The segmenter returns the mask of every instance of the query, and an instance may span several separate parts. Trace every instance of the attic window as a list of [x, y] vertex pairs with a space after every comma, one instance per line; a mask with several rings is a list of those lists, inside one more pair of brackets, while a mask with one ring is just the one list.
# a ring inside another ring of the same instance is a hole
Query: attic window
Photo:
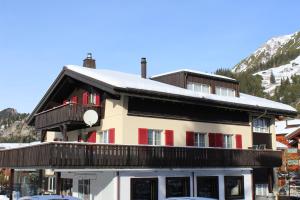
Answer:
[[234, 97], [235, 95], [235, 90], [230, 88], [220, 87], [217, 86], [216, 89], [216, 94], [220, 96], [229, 96]]
[[193, 82], [188, 82], [187, 85], [187, 89], [190, 90], [197, 92], [209, 94], [210, 92], [210, 86], [206, 84], [197, 83]]

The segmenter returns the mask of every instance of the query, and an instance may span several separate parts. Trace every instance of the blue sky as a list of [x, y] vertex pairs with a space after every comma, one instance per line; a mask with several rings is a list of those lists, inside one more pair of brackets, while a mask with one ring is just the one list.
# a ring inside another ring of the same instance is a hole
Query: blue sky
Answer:
[[148, 63], [148, 75], [152, 75], [181, 68], [189, 68], [206, 72], [212, 72], [221, 67], [231, 67], [248, 55], [271, 37], [295, 32], [300, 30], [299, 15], [300, 0], [253, 0], [249, 1], [227, 0], [179, 0], [133, 0], [119, 1], [91, 0], [87, 1], [67, 0], [35, 1], [0, 0], [0, 110], [9, 107], [14, 107], [20, 112], [31, 112], [65, 64], [81, 64], [87, 52], [92, 52], [97, 62], [97, 68], [103, 68], [133, 73], [139, 73], [140, 67], [139, 63], [141, 57], [147, 57]]

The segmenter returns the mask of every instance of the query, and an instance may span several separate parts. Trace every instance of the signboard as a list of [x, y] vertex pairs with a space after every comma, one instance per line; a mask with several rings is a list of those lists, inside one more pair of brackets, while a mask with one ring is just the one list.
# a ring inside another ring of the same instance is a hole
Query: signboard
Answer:
[[287, 151], [287, 153], [298, 153], [298, 149], [296, 148], [288, 148]]
[[290, 165], [299, 165], [299, 160], [288, 160], [287, 164]]

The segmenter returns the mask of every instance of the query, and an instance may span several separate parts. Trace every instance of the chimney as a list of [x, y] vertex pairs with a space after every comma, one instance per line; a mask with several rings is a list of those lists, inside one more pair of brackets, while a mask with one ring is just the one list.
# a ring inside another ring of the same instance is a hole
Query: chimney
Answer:
[[147, 76], [147, 65], [146, 58], [141, 58], [141, 76], [142, 78], [146, 78]]
[[87, 56], [83, 61], [83, 67], [92, 68], [92, 69], [96, 69], [96, 62], [92, 57], [92, 53], [88, 53]]

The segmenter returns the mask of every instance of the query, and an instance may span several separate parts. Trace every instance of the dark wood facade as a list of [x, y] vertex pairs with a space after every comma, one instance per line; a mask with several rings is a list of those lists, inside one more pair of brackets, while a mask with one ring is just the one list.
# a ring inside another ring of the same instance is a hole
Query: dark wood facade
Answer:
[[267, 149], [272, 149], [272, 134], [270, 133], [257, 133], [253, 132], [253, 145], [265, 145]]
[[185, 71], [181, 71], [177, 72], [158, 76], [151, 79], [154, 80], [165, 83], [183, 88], [187, 88], [187, 83], [190, 82], [200, 83], [204, 84], [209, 85], [211, 89], [211, 93], [216, 94], [215, 90], [216, 86], [234, 89], [237, 97], [239, 96], [239, 82], [235, 80], [231, 80], [229, 79], [212, 76]]
[[149, 99], [145, 99], [134, 97], [129, 97], [128, 108], [128, 114], [130, 115], [145, 116], [163, 118], [177, 119], [186, 120], [196, 121], [217, 123], [236, 124], [249, 126], [249, 113], [245, 111], [231, 110], [223, 108], [219, 108], [205, 105], [187, 104], [176, 102], [165, 101], [159, 100]]
[[254, 168], [267, 167], [280, 167], [282, 162], [280, 151], [262, 150], [247, 150], [233, 149], [211, 148], [202, 148], [147, 146], [135, 145], [112, 145], [96, 144], [55, 142], [57, 143], [46, 143], [38, 145], [15, 149], [3, 150], [0, 151], [0, 166], [11, 168], [53, 168], [57, 169], [64, 168], [72, 169], [81, 168], [113, 168], [117, 169], [128, 168], [192, 168], [215, 167], [249, 167]]

